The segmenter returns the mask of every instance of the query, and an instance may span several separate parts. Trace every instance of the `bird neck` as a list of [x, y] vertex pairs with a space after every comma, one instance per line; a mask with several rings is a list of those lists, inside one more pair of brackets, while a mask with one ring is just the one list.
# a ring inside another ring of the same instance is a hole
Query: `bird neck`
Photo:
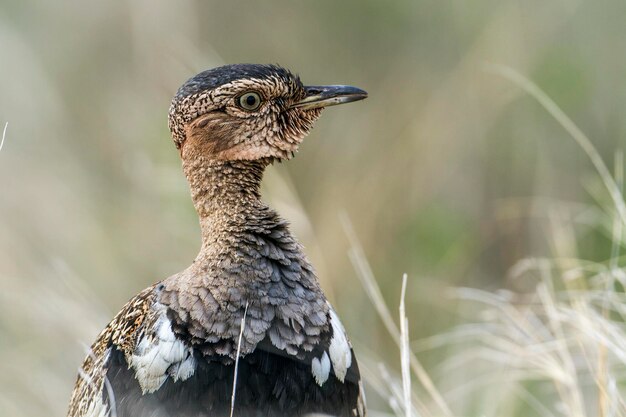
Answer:
[[216, 239], [224, 234], [236, 232], [238, 228], [243, 228], [250, 218], [257, 219], [260, 212], [266, 212], [269, 208], [261, 201], [260, 187], [264, 171], [270, 161], [266, 160], [244, 161], [231, 161], [213, 160], [199, 157], [192, 160], [183, 160], [183, 169], [188, 180], [194, 205], [199, 217], [202, 232], [203, 250], [215, 243]]

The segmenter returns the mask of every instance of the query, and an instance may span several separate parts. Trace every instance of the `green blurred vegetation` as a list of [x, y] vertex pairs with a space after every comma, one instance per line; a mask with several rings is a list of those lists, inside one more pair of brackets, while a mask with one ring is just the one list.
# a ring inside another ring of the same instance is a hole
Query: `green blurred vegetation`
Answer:
[[[294, 161], [271, 168], [265, 180], [265, 198], [289, 218], [318, 270], [323, 285], [343, 319], [357, 350], [383, 358], [392, 368], [398, 365], [398, 355], [357, 279], [347, 254], [349, 244], [338, 216], [346, 211], [389, 305], [396, 311], [403, 272], [409, 274], [408, 306], [412, 340], [436, 335], [462, 320], [463, 311], [445, 294], [449, 286], [525, 288], [524, 282], [507, 280], [507, 272], [521, 257], [553, 254], [554, 245], [547, 233], [553, 203], [568, 208], [565, 221], [578, 225], [571, 255], [600, 262], [610, 257], [612, 235], [600, 226], [588, 205], [604, 198], [587, 157], [548, 114], [510, 82], [482, 70], [485, 63], [507, 64], [537, 82], [592, 139], [610, 167], [616, 150], [626, 145], [626, 53], [626, 3], [618, 0], [540, 0], [408, 1], [343, 0], [250, 2], [242, 1], [31, 1], [5, 0], [0, 6], [0, 123], [9, 122], [0, 162], [0, 313], [0, 415], [62, 415], [85, 347], [127, 299], [140, 289], [187, 266], [199, 249], [199, 226], [167, 127], [167, 111], [171, 97], [182, 82], [203, 69], [235, 62], [278, 63], [299, 73], [307, 84], [351, 83], [370, 92], [368, 101], [326, 111]], [[435, 369], [447, 351], [424, 352], [425, 367]], [[370, 405], [383, 410], [386, 404], [372, 392]]]

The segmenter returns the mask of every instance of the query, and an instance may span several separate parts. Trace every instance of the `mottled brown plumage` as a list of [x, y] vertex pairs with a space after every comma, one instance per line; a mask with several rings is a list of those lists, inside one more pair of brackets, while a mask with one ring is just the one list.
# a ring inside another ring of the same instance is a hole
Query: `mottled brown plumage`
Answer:
[[[239, 354], [242, 377], [237, 379], [235, 416], [278, 415], [296, 416], [317, 412], [346, 416], [364, 416], [364, 401], [357, 365], [342, 326], [319, 286], [315, 272], [283, 219], [260, 199], [260, 185], [265, 168], [274, 161], [290, 158], [324, 107], [365, 98], [365, 92], [346, 86], [306, 87], [293, 74], [277, 66], [233, 65], [202, 72], [185, 83], [175, 97], [170, 108], [169, 123], [175, 145], [179, 149], [202, 231], [202, 247], [192, 266], [146, 289], [129, 301], [99, 336], [82, 366], [71, 401], [68, 416], [217, 416], [228, 415], [235, 360]], [[239, 352], [237, 348], [243, 315], [245, 319]]]

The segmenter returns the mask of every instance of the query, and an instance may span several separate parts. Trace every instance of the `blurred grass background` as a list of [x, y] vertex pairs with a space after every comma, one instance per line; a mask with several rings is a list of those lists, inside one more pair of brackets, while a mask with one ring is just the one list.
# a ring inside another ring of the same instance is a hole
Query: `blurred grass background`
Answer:
[[[0, 3], [0, 123], [9, 123], [0, 161], [0, 412], [4, 416], [63, 415], [85, 348], [128, 298], [146, 286], [186, 267], [199, 250], [199, 230], [178, 157], [167, 130], [168, 103], [181, 82], [203, 69], [235, 62], [278, 63], [299, 73], [306, 84], [353, 84], [370, 92], [368, 101], [326, 111], [294, 161], [271, 168], [266, 176], [264, 197], [290, 220], [318, 270], [323, 285], [343, 319], [358, 353], [383, 359], [392, 370], [399, 367], [399, 355], [358, 280], [347, 253], [350, 247], [338, 213], [346, 212], [389, 306], [398, 305], [402, 273], [408, 273], [407, 309], [412, 340], [425, 340], [465, 321], [466, 310], [445, 294], [450, 286], [527, 290], [535, 284], [506, 278], [509, 270], [521, 257], [557, 254], [601, 262], [611, 257], [612, 235], [601, 222], [603, 194], [587, 157], [545, 111], [510, 82], [482, 70], [485, 63], [507, 64], [535, 81], [576, 121], [611, 166], [614, 152], [625, 145], [626, 71], [626, 4], [622, 1], [540, 0], [408, 1], [341, 0], [249, 2], [239, 1], [7, 1]], [[437, 383], [446, 381], [437, 368], [449, 352], [442, 347], [417, 353]], [[566, 240], [546, 232], [555, 221], [548, 214], [556, 206], [562, 223], [576, 226]], [[372, 393], [370, 403], [374, 409], [386, 410], [385, 400]], [[454, 411], [468, 410], [451, 400]]]

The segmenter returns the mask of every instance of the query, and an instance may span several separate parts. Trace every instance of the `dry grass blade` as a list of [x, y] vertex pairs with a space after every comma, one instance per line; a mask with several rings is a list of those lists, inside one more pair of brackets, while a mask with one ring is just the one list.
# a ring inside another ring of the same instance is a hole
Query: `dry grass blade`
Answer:
[[400, 333], [388, 308], [387, 307], [381, 292], [377, 284], [374, 276], [367, 262], [361, 246], [355, 233], [347, 213], [341, 211], [340, 218], [342, 225], [350, 243], [350, 248], [349, 257], [357, 271], [366, 292], [371, 301], [373, 302], [378, 314], [386, 328], [393, 338], [399, 342], [400, 338]]
[[0, 141], [0, 151], [2, 150], [4, 143], [6, 135], [7, 128], [8, 126], [8, 122], [6, 122], [3, 130], [2, 139]]
[[[345, 212], [340, 212], [340, 219], [345, 232], [350, 242], [351, 250], [350, 248], [349, 256], [366, 291], [368, 296], [373, 303], [387, 330], [391, 335], [398, 347], [402, 348], [401, 334], [393, 320], [390, 312], [384, 301], [382, 294], [364, 254], [362, 248], [354, 231], [348, 216]], [[413, 352], [409, 350], [410, 367], [417, 377], [420, 382], [436, 404], [443, 416], [453, 416], [452, 412], [434, 384], [432, 380]]]
[[109, 398], [109, 417], [117, 417], [116, 405], [116, 401], [114, 391], [108, 377], [105, 376], [104, 381], [105, 388], [107, 392], [107, 394]]
[[503, 65], [487, 64], [485, 67], [487, 71], [501, 76], [513, 82], [531, 96], [537, 100], [572, 137], [579, 145], [588, 156], [599, 174], [607, 189], [619, 214], [622, 223], [626, 225], [626, 204], [624, 201], [623, 196], [617, 184], [599, 153], [590, 140], [547, 94], [534, 83], [512, 68]]
[[404, 274], [402, 284], [401, 297], [399, 309], [401, 340], [401, 363], [403, 387], [404, 407], [406, 417], [411, 417], [412, 413], [411, 396], [411, 385], [410, 362], [409, 332], [408, 327], [408, 320], [405, 309], [405, 301], [407, 281], [407, 274]]
[[[609, 273], [606, 282], [605, 289], [608, 295], [614, 285], [615, 277], [615, 273], [619, 268], [618, 262], [620, 253], [620, 245], [624, 224], [615, 216], [613, 220], [610, 266], [611, 273]], [[605, 387], [610, 383], [607, 380], [608, 367], [607, 358], [607, 347], [603, 343], [600, 347], [598, 358], [598, 387]], [[616, 153], [614, 167], [615, 181], [620, 191], [623, 193], [623, 173], [624, 167], [623, 154], [621, 151]], [[610, 414], [608, 410], [613, 409], [611, 401], [612, 397], [608, 394], [607, 389], [601, 389], [598, 398], [598, 403], [599, 415], [604, 416]], [[609, 319], [609, 297], [604, 297], [602, 307], [602, 317], [607, 320]]]
[[236, 394], [236, 390], [238, 371], [238, 367], [240, 355], [241, 345], [242, 340], [245, 327], [245, 322], [247, 314], [248, 306], [248, 301], [246, 303], [243, 316], [241, 320], [240, 333], [238, 339], [236, 357], [234, 371], [233, 384], [233, 388], [231, 398], [231, 402], [230, 417], [234, 417], [234, 413]]

